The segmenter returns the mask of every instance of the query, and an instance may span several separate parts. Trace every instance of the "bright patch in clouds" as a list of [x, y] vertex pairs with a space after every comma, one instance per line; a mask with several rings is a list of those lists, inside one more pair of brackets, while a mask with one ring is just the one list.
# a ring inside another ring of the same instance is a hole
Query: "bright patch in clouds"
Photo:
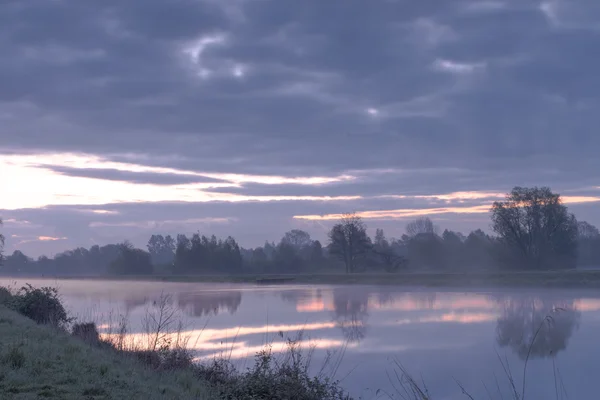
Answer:
[[[472, 206], [456, 207], [442, 207], [415, 209], [408, 208], [404, 209], [359, 211], [355, 214], [364, 219], [382, 220], [393, 219], [400, 219], [443, 214], [483, 214], [489, 212], [494, 201], [503, 200], [506, 194], [491, 192], [455, 192], [455, 193], [436, 195], [419, 195], [413, 196], [399, 195], [379, 196], [379, 198], [420, 199], [425, 199], [441, 201], [448, 203], [456, 202], [460, 204], [467, 201], [478, 200], [486, 200], [481, 204]], [[590, 196], [562, 196], [561, 198], [564, 204], [576, 204], [600, 202], [600, 197]], [[324, 215], [297, 215], [292, 218], [296, 219], [314, 221], [323, 221], [338, 220], [343, 218], [343, 214], [326, 214]]]
[[65, 240], [68, 238], [64, 237], [57, 237], [43, 236], [39, 236], [38, 239], [40, 241], [52, 241]]
[[[364, 219], [371, 219], [380, 220], [393, 219], [412, 218], [422, 216], [453, 213], [456, 214], [476, 214], [489, 212], [489, 205], [478, 205], [480, 206], [464, 207], [450, 207], [436, 208], [414, 209], [379, 210], [375, 211], [365, 211], [355, 212], [358, 216]], [[344, 214], [328, 214], [324, 215], [299, 215], [293, 217], [296, 219], [316, 221], [338, 220], [342, 218]]]
[[[215, 188], [238, 187], [244, 183], [256, 183], [268, 185], [286, 184], [309, 185], [319, 185], [336, 182], [351, 181], [354, 177], [347, 175], [332, 177], [293, 177], [199, 172], [108, 161], [94, 156], [70, 154], [10, 155], [0, 157], [0, 168], [3, 172], [0, 178], [0, 186], [12, 188], [0, 198], [0, 209], [10, 209], [39, 208], [52, 205], [99, 205], [121, 203], [164, 202], [205, 202], [220, 201], [231, 202], [296, 200], [311, 201], [355, 200], [361, 196], [253, 196], [209, 191]], [[132, 172], [148, 172], [160, 174], [176, 174], [180, 175], [215, 178], [226, 182], [177, 184], [170, 185], [140, 184], [123, 181], [106, 180], [83, 177], [67, 176], [54, 171], [51, 167], [64, 167], [84, 169], [109, 169]], [[90, 211], [99, 214], [109, 214], [113, 212], [102, 210]]]
[[246, 68], [242, 65], [240, 64], [236, 64], [232, 69], [231, 74], [237, 78], [241, 78], [245, 76], [246, 72]]
[[93, 228], [110, 227], [121, 227], [144, 228], [164, 227], [171, 225], [193, 225], [216, 224], [220, 224], [229, 223], [235, 221], [235, 218], [190, 218], [192, 219], [178, 220], [157, 220], [133, 222], [93, 222], [88, 225]]
[[469, 74], [485, 68], [487, 64], [483, 63], [470, 63], [458, 62], [450, 60], [442, 59], [437, 59], [432, 65], [434, 69], [438, 71], [451, 73], [456, 74]]
[[198, 76], [204, 79], [208, 78], [216, 72], [215, 70], [208, 66], [204, 56], [207, 51], [212, 47], [223, 45], [226, 43], [226, 35], [218, 33], [220, 34], [208, 35], [204, 36], [193, 42], [183, 46], [182, 53], [187, 56]]

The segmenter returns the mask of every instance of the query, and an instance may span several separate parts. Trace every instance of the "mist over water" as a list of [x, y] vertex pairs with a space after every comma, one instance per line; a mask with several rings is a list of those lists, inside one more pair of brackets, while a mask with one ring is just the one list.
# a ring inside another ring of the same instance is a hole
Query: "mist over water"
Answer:
[[[393, 361], [397, 361], [418, 378], [425, 381], [434, 399], [463, 398], [457, 380], [477, 398], [489, 398], [486, 387], [499, 399], [496, 377], [506, 399], [509, 390], [499, 357], [510, 366], [519, 388], [522, 380], [524, 360], [529, 356], [527, 371], [527, 395], [535, 399], [556, 397], [554, 374], [556, 370], [561, 393], [565, 389], [571, 399], [594, 398], [595, 372], [600, 365], [600, 349], [596, 346], [600, 323], [600, 292], [584, 290], [436, 290], [369, 286], [305, 286], [297, 285], [263, 286], [223, 284], [68, 280], [26, 280], [34, 286], [57, 286], [71, 314], [83, 322], [93, 320], [104, 330], [122, 316], [128, 319], [132, 334], [140, 333], [143, 315], [164, 294], [171, 295], [175, 306], [180, 310], [190, 343], [202, 360], [226, 355], [242, 366], [252, 362], [252, 355], [271, 342], [274, 352], [283, 350], [286, 338], [296, 338], [301, 331], [307, 348], [314, 346], [313, 367], [318, 370], [329, 351], [342, 360], [336, 376], [354, 396], [369, 399], [386, 392], [393, 394], [395, 377]], [[0, 284], [18, 287], [26, 281], [3, 278]]]

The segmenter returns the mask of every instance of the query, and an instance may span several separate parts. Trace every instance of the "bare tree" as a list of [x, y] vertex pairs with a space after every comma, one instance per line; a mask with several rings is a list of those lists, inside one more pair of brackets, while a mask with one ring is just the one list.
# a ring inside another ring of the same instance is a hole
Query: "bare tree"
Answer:
[[369, 238], [366, 232], [366, 226], [360, 217], [355, 214], [345, 214], [338, 224], [334, 225], [329, 234], [329, 253], [337, 256], [345, 263], [346, 273], [355, 272], [357, 261], [368, 253], [372, 246]]
[[584, 266], [597, 266], [600, 262], [600, 234], [599, 229], [585, 221], [578, 222], [578, 264]]
[[413, 221], [406, 225], [406, 231], [409, 237], [416, 237], [417, 235], [424, 234], [436, 234], [436, 228], [431, 220], [427, 217], [421, 217]]
[[155, 351], [170, 345], [170, 339], [178, 318], [177, 308], [173, 304], [172, 295], [162, 293], [158, 301], [154, 301], [153, 306], [146, 309], [146, 313], [142, 321], [143, 327], [147, 336], [147, 350]]
[[597, 227], [585, 221], [580, 221], [582, 222], [578, 222], [578, 237], [581, 239], [596, 239], [600, 238], [600, 232]]
[[309, 234], [307, 232], [297, 229], [295, 229], [285, 233], [284, 237], [282, 238], [282, 242], [291, 246], [298, 250], [311, 245], [312, 241]]
[[568, 213], [567, 207], [563, 205], [559, 195], [554, 193], [548, 187], [536, 188], [529, 188], [515, 187], [507, 196], [505, 201], [493, 203], [492, 211], [492, 228], [499, 236], [501, 240], [516, 257], [518, 262], [526, 267], [541, 268], [548, 268], [556, 265], [572, 267], [575, 263], [577, 254], [577, 222], [573, 214]]

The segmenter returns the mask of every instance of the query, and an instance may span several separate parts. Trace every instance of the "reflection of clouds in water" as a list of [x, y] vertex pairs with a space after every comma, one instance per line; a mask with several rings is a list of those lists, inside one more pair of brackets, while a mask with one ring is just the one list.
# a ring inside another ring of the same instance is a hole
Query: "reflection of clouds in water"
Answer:
[[[468, 309], [489, 310], [496, 310], [498, 306], [496, 302], [478, 294], [463, 293], [449, 294], [440, 294], [433, 292], [426, 292], [422, 293], [416, 292], [390, 291], [389, 289], [380, 291], [375, 290], [367, 291], [368, 295], [367, 309], [371, 311], [428, 311]], [[302, 296], [295, 297], [296, 311], [309, 313], [311, 312], [334, 311], [335, 307], [332, 296], [322, 295], [319, 297], [311, 297], [309, 290]], [[291, 301], [291, 296], [288, 295], [288, 301]], [[361, 291], [366, 290], [361, 287]]]
[[509, 347], [522, 359], [526, 359], [529, 353], [529, 358], [541, 358], [553, 356], [560, 351], [566, 349], [570, 337], [579, 324], [581, 313], [576, 307], [574, 300], [539, 298], [526, 296], [518, 297], [512, 296], [499, 300], [504, 310], [497, 323], [497, 343], [502, 347]]
[[[225, 355], [232, 359], [249, 357], [264, 349], [265, 344], [269, 344], [273, 352], [280, 352], [286, 350], [287, 341], [274, 341], [271, 337], [286, 337], [290, 339], [297, 339], [312, 331], [336, 328], [336, 324], [332, 322], [316, 322], [303, 324], [248, 326], [231, 327], [222, 329], [208, 329], [186, 330], [181, 332], [181, 336], [186, 339], [188, 349], [196, 351], [199, 359], [204, 359], [218, 357]], [[303, 344], [308, 347], [318, 349], [332, 349], [347, 345], [346, 341], [333, 339], [307, 339]], [[147, 341], [147, 335], [140, 333], [130, 333], [123, 336], [126, 343], [145, 345]], [[262, 344], [257, 344], [251, 337], [258, 335], [263, 337]], [[104, 337], [116, 337], [117, 334], [103, 333]], [[109, 327], [105, 324], [103, 332], [107, 332]]]
[[497, 304], [489, 299], [479, 294], [465, 293], [440, 294], [433, 292], [414, 293], [398, 292], [397, 293], [386, 295], [385, 302], [375, 301], [369, 301], [369, 309], [381, 311], [426, 311], [475, 309], [486, 310], [493, 310], [497, 308]]
[[[204, 343], [200, 345], [190, 347], [199, 353], [197, 360], [208, 359], [213, 359], [224, 355], [231, 359], [243, 359], [251, 357], [265, 349], [265, 344], [253, 345], [245, 341], [238, 341], [231, 343]], [[302, 344], [304, 349], [313, 349], [328, 350], [350, 346], [344, 340], [324, 339], [309, 340]], [[274, 353], [286, 352], [289, 344], [285, 341], [273, 341], [269, 343], [271, 351]], [[205, 352], [209, 349], [214, 350], [211, 352]]]
[[405, 325], [414, 324], [437, 323], [453, 323], [468, 324], [489, 322], [497, 319], [497, 313], [484, 313], [462, 312], [454, 312], [444, 313], [440, 315], [428, 316], [418, 316], [410, 318], [402, 318], [389, 323], [383, 324], [384, 325]]
[[[495, 321], [498, 316], [498, 304], [494, 300], [482, 295], [473, 293], [444, 293], [440, 294], [432, 291], [418, 292], [406, 292], [399, 288], [387, 287], [360, 287], [359, 291], [352, 287], [341, 287], [334, 287], [329, 290], [304, 289], [288, 290], [282, 292], [281, 296], [284, 301], [294, 304], [298, 313], [320, 313], [324, 311], [330, 311], [333, 316], [333, 320], [343, 333], [346, 339], [353, 342], [358, 342], [365, 338], [368, 326], [367, 321], [370, 313], [389, 312], [406, 312], [411, 314], [402, 315], [393, 322], [381, 322], [376, 325], [384, 326], [430, 323], [458, 323], [462, 324], [481, 323]], [[424, 312], [418, 314], [411, 312]]]
[[582, 312], [600, 311], [600, 299], [595, 299], [583, 298], [574, 301], [574, 308]]

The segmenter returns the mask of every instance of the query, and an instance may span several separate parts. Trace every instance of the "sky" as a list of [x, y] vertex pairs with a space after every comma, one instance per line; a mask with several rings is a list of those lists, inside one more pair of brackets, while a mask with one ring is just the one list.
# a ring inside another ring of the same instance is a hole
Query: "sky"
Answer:
[[425, 214], [441, 227], [467, 232], [478, 227], [489, 231], [489, 206], [514, 186], [550, 186], [578, 218], [600, 226], [600, 93], [600, 2], [593, 0], [418, 1], [400, 0], [150, 0], [138, 1], [104, 0], [4, 0], [0, 6], [0, 212], [8, 253], [18, 248], [31, 255], [53, 254], [69, 248], [129, 240], [143, 247], [151, 234], [199, 233], [234, 236], [245, 248], [277, 240], [289, 229], [303, 229], [320, 241], [341, 213], [358, 212], [371, 230], [383, 227], [389, 237], [400, 237], [409, 221]]

